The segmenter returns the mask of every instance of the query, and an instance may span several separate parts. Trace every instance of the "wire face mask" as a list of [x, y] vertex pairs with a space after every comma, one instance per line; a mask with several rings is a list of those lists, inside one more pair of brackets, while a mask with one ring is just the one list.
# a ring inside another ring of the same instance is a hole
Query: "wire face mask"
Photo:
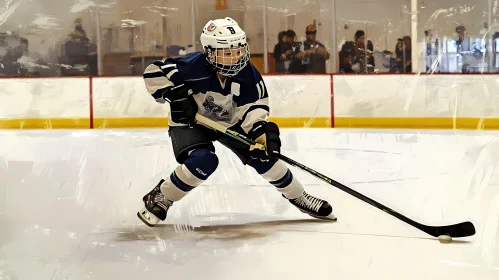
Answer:
[[207, 60], [210, 65], [219, 73], [225, 76], [231, 77], [237, 75], [247, 64], [249, 60], [250, 54], [248, 44], [245, 44], [235, 48], [216, 48], [218, 49], [207, 48]]

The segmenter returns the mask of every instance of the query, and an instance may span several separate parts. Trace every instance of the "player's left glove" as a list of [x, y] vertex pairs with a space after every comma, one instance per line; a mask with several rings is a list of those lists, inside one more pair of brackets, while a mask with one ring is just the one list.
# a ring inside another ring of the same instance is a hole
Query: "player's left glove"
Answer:
[[258, 122], [254, 124], [254, 125], [252, 130], [248, 134], [249, 137], [257, 142], [257, 145], [250, 145], [251, 157], [255, 159], [259, 159], [264, 161], [269, 159], [269, 157], [277, 157], [280, 153], [281, 143], [279, 135], [280, 135], [279, 128], [275, 123], [271, 122]]

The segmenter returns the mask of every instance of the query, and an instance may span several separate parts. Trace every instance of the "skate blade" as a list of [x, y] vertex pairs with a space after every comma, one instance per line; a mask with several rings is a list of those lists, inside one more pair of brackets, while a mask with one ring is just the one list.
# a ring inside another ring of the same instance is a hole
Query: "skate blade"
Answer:
[[147, 210], [146, 207], [143, 207], [138, 213], [137, 211], [137, 215], [140, 220], [150, 227], [153, 227], [161, 221], [161, 220]]
[[310, 216], [315, 218], [324, 220], [337, 221], [337, 217], [332, 213], [331, 213], [327, 216], [321, 216], [315, 215], [309, 212], [305, 211], [304, 211], [300, 209], [300, 211], [304, 213], [309, 215]]
[[315, 218], [324, 220], [337, 221], [337, 217], [335, 215], [331, 214], [327, 216], [319, 216], [308, 213], [307, 214]]

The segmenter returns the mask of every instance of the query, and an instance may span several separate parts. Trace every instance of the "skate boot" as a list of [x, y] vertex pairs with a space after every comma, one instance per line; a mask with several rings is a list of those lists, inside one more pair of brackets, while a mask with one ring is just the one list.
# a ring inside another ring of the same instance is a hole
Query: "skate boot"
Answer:
[[147, 225], [151, 227], [155, 226], [158, 222], [166, 220], [167, 212], [170, 206], [172, 206], [173, 202], [166, 199], [161, 192], [160, 188], [165, 180], [161, 180], [156, 187], [143, 197], [143, 201], [145, 205], [136, 215]]
[[330, 204], [326, 201], [315, 197], [310, 195], [304, 191], [302, 195], [295, 199], [288, 199], [290, 202], [292, 204], [304, 213], [316, 218], [336, 221], [337, 219], [332, 212], [332, 208]]

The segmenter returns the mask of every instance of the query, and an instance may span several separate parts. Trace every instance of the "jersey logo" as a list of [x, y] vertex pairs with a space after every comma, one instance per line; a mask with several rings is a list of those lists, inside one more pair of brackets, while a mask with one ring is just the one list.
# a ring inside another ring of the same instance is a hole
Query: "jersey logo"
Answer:
[[205, 100], [202, 105], [206, 111], [221, 118], [222, 119], [228, 118], [230, 114], [228, 110], [221, 106], [216, 104], [213, 96], [207, 96]]

